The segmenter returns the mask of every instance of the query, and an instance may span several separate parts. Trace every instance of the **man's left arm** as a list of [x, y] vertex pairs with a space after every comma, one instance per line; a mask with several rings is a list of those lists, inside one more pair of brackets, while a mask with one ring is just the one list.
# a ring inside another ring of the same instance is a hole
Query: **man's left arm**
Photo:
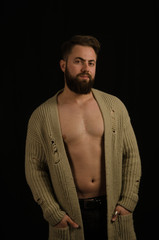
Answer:
[[135, 135], [131, 124], [130, 119], [127, 114], [126, 120], [127, 119], [124, 126], [123, 137], [123, 153], [122, 174], [122, 191], [120, 199], [118, 203], [118, 205], [122, 206], [123, 207], [127, 210], [131, 212], [133, 212], [135, 208], [138, 201], [138, 196], [139, 186], [141, 175], [141, 163], [140, 158], [139, 151]]
[[141, 175], [141, 163], [140, 158], [139, 151], [135, 134], [131, 124], [130, 119], [127, 114], [126, 120], [127, 118], [127, 120], [124, 126], [123, 137], [123, 153], [122, 174], [122, 190], [121, 195], [114, 212], [114, 216], [112, 217], [112, 221], [116, 221], [117, 215], [126, 215], [132, 213], [134, 210], [138, 201], [138, 194]]

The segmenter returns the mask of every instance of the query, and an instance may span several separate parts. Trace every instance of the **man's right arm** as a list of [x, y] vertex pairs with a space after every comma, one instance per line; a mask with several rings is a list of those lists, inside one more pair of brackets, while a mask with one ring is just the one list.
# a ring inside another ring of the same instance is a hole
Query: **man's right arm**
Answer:
[[43, 215], [46, 220], [53, 226], [60, 222], [64, 217], [66, 214], [65, 212], [61, 210], [59, 205], [56, 201], [55, 199], [53, 190], [48, 173], [48, 169], [47, 165], [44, 151], [39, 139], [38, 136], [36, 129], [36, 122], [31, 120], [32, 121], [29, 121], [26, 141], [25, 160], [25, 169], [26, 179], [29, 186], [32, 192], [33, 196], [35, 200], [41, 207], [43, 211]]

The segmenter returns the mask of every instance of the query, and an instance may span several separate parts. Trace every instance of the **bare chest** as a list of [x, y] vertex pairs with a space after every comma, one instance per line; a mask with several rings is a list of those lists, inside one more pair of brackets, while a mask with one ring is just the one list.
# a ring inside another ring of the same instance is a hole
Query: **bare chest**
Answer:
[[83, 138], [88, 137], [96, 138], [100, 138], [103, 136], [104, 128], [103, 120], [101, 112], [97, 103], [94, 99], [93, 101], [82, 106], [78, 106], [74, 104], [72, 105], [63, 105], [58, 107], [61, 129], [63, 138], [66, 143], [76, 142], [79, 141]]

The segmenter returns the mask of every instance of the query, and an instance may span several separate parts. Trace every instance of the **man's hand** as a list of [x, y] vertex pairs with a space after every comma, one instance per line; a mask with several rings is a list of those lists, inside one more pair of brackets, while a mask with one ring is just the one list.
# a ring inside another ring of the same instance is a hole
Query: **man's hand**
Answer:
[[119, 205], [117, 205], [115, 209], [114, 214], [112, 218], [112, 222], [115, 222], [119, 214], [120, 215], [124, 215], [122, 216], [130, 214], [132, 212], [130, 212], [123, 207]]
[[61, 221], [61, 222], [56, 225], [55, 226], [55, 227], [60, 228], [64, 228], [68, 226], [69, 225], [74, 228], [78, 228], [80, 226], [74, 222], [68, 215], [65, 215]]

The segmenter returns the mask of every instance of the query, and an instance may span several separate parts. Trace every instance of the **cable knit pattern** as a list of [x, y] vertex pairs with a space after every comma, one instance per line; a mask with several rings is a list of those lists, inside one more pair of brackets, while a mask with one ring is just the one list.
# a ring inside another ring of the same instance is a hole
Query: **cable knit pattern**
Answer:
[[[26, 151], [25, 166], [26, 178], [36, 202], [41, 206], [44, 217], [49, 222], [49, 240], [84, 240], [83, 226], [76, 188], [63, 141], [60, 126], [57, 105], [57, 94], [38, 107], [33, 113], [29, 121], [26, 142]], [[109, 94], [93, 89], [92, 91], [101, 111], [103, 117], [105, 130], [104, 133], [106, 184], [107, 204], [107, 220], [108, 240], [136, 240], [133, 224], [133, 213], [138, 200], [138, 192], [141, 173], [141, 168], [139, 152], [134, 132], [131, 125], [129, 116], [123, 103], [117, 98]], [[54, 227], [63, 217], [66, 213], [76, 222], [80, 225], [79, 229], [73, 230], [72, 228], [58, 229]], [[117, 221], [114, 223], [111, 222], [112, 215], [117, 204], [119, 204], [132, 212], [132, 214], [125, 216], [119, 216]]]

